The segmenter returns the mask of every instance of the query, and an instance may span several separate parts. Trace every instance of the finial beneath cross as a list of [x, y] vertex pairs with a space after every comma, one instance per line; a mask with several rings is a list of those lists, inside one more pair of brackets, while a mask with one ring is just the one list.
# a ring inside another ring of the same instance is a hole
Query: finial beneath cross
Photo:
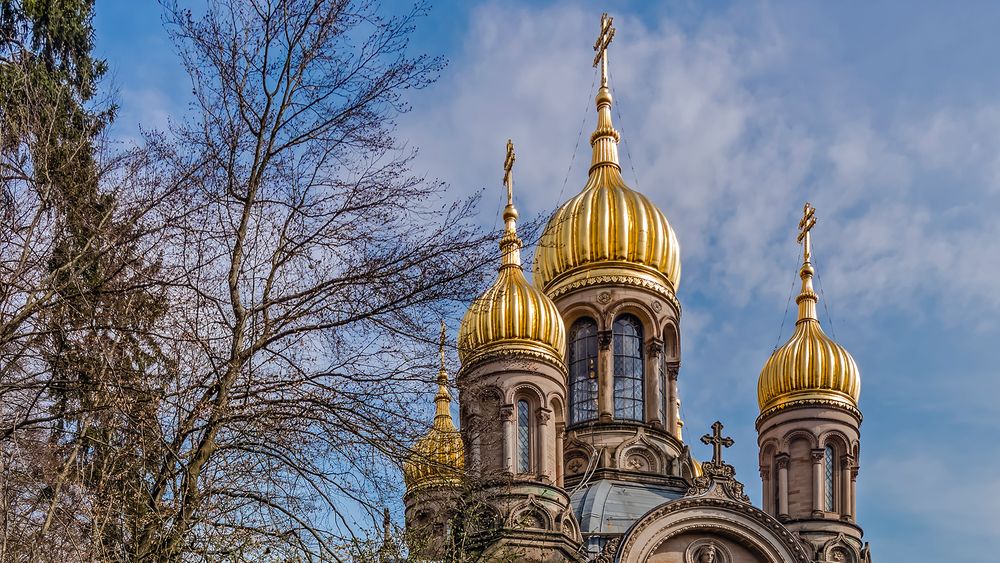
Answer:
[[504, 173], [503, 182], [507, 191], [507, 202], [508, 206], [513, 206], [512, 181], [512, 170], [515, 160], [514, 146], [512, 140], [508, 138], [506, 149], [506, 155], [504, 165]]
[[798, 225], [799, 233], [797, 237], [797, 242], [803, 244], [804, 250], [804, 263], [810, 262], [811, 255], [810, 234], [812, 227], [816, 224], [815, 209], [808, 201], [804, 206], [803, 211], [803, 216]]
[[612, 25], [613, 19], [607, 13], [603, 13], [601, 17], [601, 27], [599, 36], [596, 41], [594, 47], [596, 53], [593, 64], [594, 68], [601, 64], [601, 87], [607, 87], [608, 82], [607, 75], [607, 49], [614, 37], [615, 29]]
[[706, 434], [700, 439], [704, 444], [713, 446], [713, 465], [720, 466], [723, 462], [722, 447], [729, 448], [735, 443], [731, 437], [723, 437], [722, 434], [723, 425], [720, 421], [716, 421], [712, 426], [713, 434]]

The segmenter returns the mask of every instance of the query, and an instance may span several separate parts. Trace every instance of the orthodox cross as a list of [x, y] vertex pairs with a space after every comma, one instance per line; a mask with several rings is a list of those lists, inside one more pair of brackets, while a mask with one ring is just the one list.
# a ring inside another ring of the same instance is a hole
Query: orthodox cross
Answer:
[[603, 13], [601, 19], [601, 27], [599, 36], [594, 46], [594, 50], [596, 53], [593, 64], [594, 68], [601, 64], [601, 87], [607, 87], [607, 49], [613, 39], [615, 33], [615, 29], [612, 25], [613, 18], [606, 13]]
[[512, 170], [515, 160], [514, 146], [511, 139], [508, 139], [506, 149], [506, 155], [504, 165], [504, 173], [503, 182], [506, 188], [507, 194], [508, 206], [513, 206], [512, 195]]
[[700, 439], [704, 444], [713, 446], [713, 457], [712, 464], [718, 466], [723, 463], [723, 447], [729, 448], [735, 443], [731, 437], [722, 437], [722, 430], [724, 426], [720, 421], [716, 421], [712, 426], [713, 434], [706, 434]]
[[804, 262], [809, 262], [811, 257], [810, 234], [812, 227], [816, 224], [815, 209], [808, 201], [804, 206], [803, 211], [803, 216], [798, 225], [799, 231], [796, 241], [804, 245]]

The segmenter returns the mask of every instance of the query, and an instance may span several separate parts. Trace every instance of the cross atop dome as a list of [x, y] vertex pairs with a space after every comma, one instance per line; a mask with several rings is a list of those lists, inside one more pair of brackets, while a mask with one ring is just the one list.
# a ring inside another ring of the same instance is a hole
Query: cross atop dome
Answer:
[[595, 57], [592, 66], [597, 67], [600, 63], [601, 73], [601, 87], [607, 87], [608, 83], [607, 74], [607, 49], [614, 37], [616, 29], [612, 26], [613, 18], [605, 12], [601, 15], [600, 33], [594, 45]]
[[810, 233], [811, 229], [815, 226], [817, 220], [815, 216], [816, 209], [808, 202], [806, 202], [803, 209], [803, 216], [798, 225], [799, 233], [796, 241], [803, 245], [804, 249], [804, 262], [809, 264], [811, 256]]

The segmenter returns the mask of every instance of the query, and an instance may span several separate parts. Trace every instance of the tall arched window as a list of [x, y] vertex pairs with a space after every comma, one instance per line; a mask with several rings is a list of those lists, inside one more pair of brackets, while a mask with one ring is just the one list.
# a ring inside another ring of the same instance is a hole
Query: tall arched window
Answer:
[[614, 397], [615, 419], [643, 421], [644, 394], [643, 383], [644, 379], [642, 342], [643, 338], [642, 326], [638, 319], [630, 315], [621, 315], [614, 320], [613, 327], [614, 371]]
[[597, 325], [595, 321], [589, 318], [581, 318], [572, 324], [569, 335], [569, 382], [570, 424], [592, 420], [597, 418], [597, 402], [598, 386], [596, 365], [598, 353], [597, 334]]
[[829, 512], [834, 511], [835, 487], [835, 452], [833, 446], [827, 446], [825, 450], [825, 510]]
[[531, 441], [530, 418], [530, 411], [528, 402], [524, 400], [519, 400], [517, 404], [517, 469], [518, 473], [528, 473], [531, 468], [531, 456], [530, 445]]

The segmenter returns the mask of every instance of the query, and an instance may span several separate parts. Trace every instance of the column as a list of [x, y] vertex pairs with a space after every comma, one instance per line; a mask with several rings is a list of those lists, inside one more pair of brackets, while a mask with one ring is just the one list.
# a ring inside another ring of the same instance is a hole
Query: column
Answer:
[[824, 510], [823, 502], [825, 482], [823, 470], [823, 462], [825, 458], [825, 449], [814, 449], [810, 451], [813, 465], [813, 517], [822, 517]]
[[539, 465], [536, 473], [545, 480], [551, 483], [556, 480], [554, 448], [555, 438], [551, 421], [551, 409], [540, 408], [537, 413], [537, 418], [538, 438], [535, 445]]
[[859, 470], [859, 466], [855, 460], [852, 460], [853, 462], [851, 470], [851, 483], [850, 487], [851, 503], [851, 514], [856, 520], [857, 516], [857, 504], [856, 483]]
[[853, 520], [852, 497], [852, 489], [851, 472], [852, 460], [850, 456], [845, 455], [841, 459], [840, 479], [841, 487], [841, 518], [849, 521]]
[[556, 442], [556, 485], [560, 487], [564, 487], [564, 443], [565, 423], [560, 421], [555, 424]]
[[653, 339], [647, 345], [645, 363], [645, 389], [644, 406], [647, 423], [658, 428], [663, 428], [665, 421], [661, 419], [660, 410], [663, 409], [665, 415], [664, 390], [664, 383], [665, 375], [662, 371], [662, 361], [663, 345], [661, 340]]
[[778, 500], [777, 515], [779, 519], [786, 519], [789, 517], [788, 510], [788, 470], [789, 456], [786, 454], [781, 454], [775, 457], [775, 462], [778, 469]]
[[666, 364], [668, 385], [667, 394], [667, 406], [666, 410], [667, 420], [667, 431], [680, 440], [680, 433], [678, 427], [679, 415], [677, 383], [679, 371], [679, 363], [675, 362], [670, 362]]
[[515, 474], [515, 464], [514, 466], [516, 441], [514, 418], [514, 405], [509, 404], [501, 406], [500, 413], [503, 424], [503, 450], [504, 454], [503, 469], [506, 473]]
[[598, 331], [599, 355], [599, 363], [598, 380], [599, 384], [598, 399], [599, 421], [604, 422], [612, 422], [614, 410], [613, 395], [613, 369], [612, 330]]
[[772, 516], [776, 514], [776, 507], [773, 506], [774, 500], [774, 494], [772, 488], [770, 466], [760, 466], [760, 475], [762, 483], [762, 506], [764, 511]]

